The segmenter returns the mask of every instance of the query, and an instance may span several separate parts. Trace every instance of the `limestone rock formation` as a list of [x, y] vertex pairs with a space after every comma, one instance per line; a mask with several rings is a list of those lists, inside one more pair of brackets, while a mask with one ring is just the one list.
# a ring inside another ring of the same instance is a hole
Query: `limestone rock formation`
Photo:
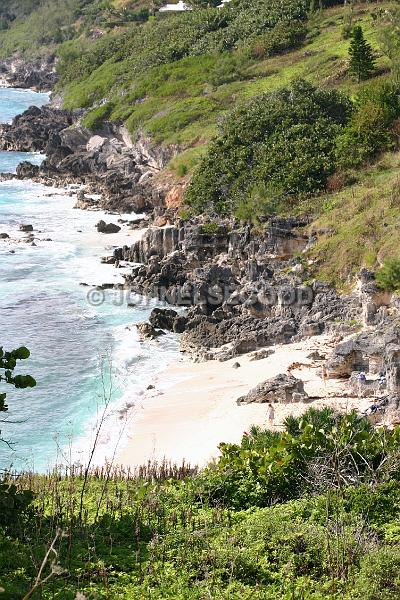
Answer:
[[298, 402], [306, 400], [308, 396], [304, 390], [304, 385], [302, 381], [291, 375], [284, 374], [280, 374], [275, 377], [265, 381], [258, 385], [245, 396], [240, 397], [237, 401], [238, 404], [261, 403], [290, 403], [294, 401]]
[[117, 233], [121, 231], [121, 227], [113, 223], [109, 223], [107, 224], [104, 220], [100, 220], [96, 225], [97, 230], [99, 233], [108, 234], [113, 234]]

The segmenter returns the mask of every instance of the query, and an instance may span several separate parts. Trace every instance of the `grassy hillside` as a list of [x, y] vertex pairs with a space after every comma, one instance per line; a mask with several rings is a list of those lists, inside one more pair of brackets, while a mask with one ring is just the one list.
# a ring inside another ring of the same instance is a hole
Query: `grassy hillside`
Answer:
[[2, 0], [0, 8], [0, 58], [6, 58], [15, 53], [24, 55], [27, 59], [56, 51], [59, 45], [66, 41], [87, 36], [93, 28], [102, 28], [105, 33], [119, 27], [124, 27], [131, 22], [142, 22], [148, 19], [152, 2], [147, 0]]
[[341, 288], [348, 288], [361, 265], [370, 268], [374, 268], [383, 263], [387, 257], [399, 257], [398, 234], [400, 223], [400, 154], [397, 152], [384, 155], [375, 165], [363, 169], [357, 176], [358, 181], [345, 189], [331, 194], [324, 199], [322, 213], [312, 225], [313, 229], [321, 228], [328, 232], [321, 236], [311, 254], [311, 258], [316, 261], [311, 272]]
[[[71, 73], [85, 61], [85, 50], [88, 55], [86, 68], [82, 66], [76, 78], [65, 76], [64, 81], [66, 105], [72, 108], [81, 107], [90, 108], [100, 103], [102, 108], [89, 113], [88, 123], [96, 123], [105, 116], [125, 122], [133, 135], [140, 128], [154, 136], [157, 142], [195, 144], [206, 141], [217, 132], [216, 123], [219, 116], [239, 103], [266, 91], [271, 91], [288, 83], [297, 77], [304, 77], [315, 83], [352, 91], [358, 86], [347, 74], [348, 40], [343, 39], [342, 32], [346, 11], [342, 6], [315, 13], [308, 22], [305, 2], [294, 2], [293, 12], [302, 19], [298, 27], [285, 41], [287, 9], [274, 18], [278, 23], [283, 22], [276, 34], [282, 44], [268, 47], [268, 36], [258, 34], [257, 24], [252, 22], [249, 28], [250, 34], [245, 31], [241, 34], [226, 26], [220, 11], [198, 11], [196, 15], [170, 16], [162, 22], [148, 24], [141, 34], [129, 30], [113, 39], [113, 48], [104, 50], [105, 40], [79, 48], [84, 54], [78, 65], [72, 62]], [[371, 16], [376, 9], [376, 4], [364, 4], [355, 8], [354, 21], [363, 25], [367, 37], [377, 49], [376, 32]], [[151, 40], [176, 38], [176, 44], [172, 40], [156, 54]], [[381, 54], [377, 61], [377, 69], [383, 72], [389, 67], [389, 59]], [[153, 60], [143, 61], [143, 52], [153, 54]], [[242, 21], [242, 13], [248, 12], [245, 7], [237, 16], [238, 22]], [[131, 55], [139, 53], [140, 64]], [[293, 45], [302, 46], [297, 50], [289, 51]]]

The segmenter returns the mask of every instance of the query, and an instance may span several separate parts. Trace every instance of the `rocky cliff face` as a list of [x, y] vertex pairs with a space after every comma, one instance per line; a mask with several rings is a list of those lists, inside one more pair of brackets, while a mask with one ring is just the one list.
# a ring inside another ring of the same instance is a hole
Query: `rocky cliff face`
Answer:
[[46, 159], [38, 170], [35, 166], [25, 163], [17, 170], [17, 175], [22, 178], [33, 178], [44, 182], [79, 183], [89, 183], [96, 186], [96, 190], [103, 195], [100, 207], [109, 210], [124, 212], [144, 212], [164, 204], [165, 191], [158, 186], [152, 185], [152, 180], [167, 159], [167, 152], [156, 151], [150, 144], [143, 140], [137, 145], [131, 143], [127, 137], [127, 132], [118, 128], [111, 127], [100, 135], [94, 135], [78, 123], [80, 115], [48, 106], [43, 108], [31, 108], [20, 116], [16, 117], [11, 125], [5, 125], [0, 128], [0, 149], [19, 151], [37, 151], [46, 153]]
[[[142, 240], [131, 247], [120, 248], [113, 254], [117, 263], [123, 260], [139, 263], [126, 279], [126, 286], [138, 293], [153, 296], [170, 304], [187, 308], [185, 331], [182, 337], [182, 348], [202, 359], [214, 357], [227, 358], [277, 343], [286, 343], [296, 338], [315, 335], [334, 327], [345, 313], [348, 320], [361, 320], [362, 306], [358, 297], [340, 298], [329, 286], [317, 281], [308, 287], [302, 282], [303, 263], [292, 254], [307, 246], [309, 238], [306, 232], [307, 219], [270, 219], [262, 235], [254, 234], [249, 227], [227, 221], [214, 222], [211, 227], [201, 217], [186, 223], [170, 218], [164, 227], [150, 227], [145, 233]], [[216, 353], [213, 349], [231, 345]]]
[[28, 62], [20, 57], [15, 56], [0, 62], [0, 80], [2, 80], [11, 87], [26, 89], [32, 89], [39, 92], [47, 92], [53, 89], [58, 80], [58, 76], [56, 70], [56, 58], [53, 54], [46, 57]]
[[11, 124], [0, 125], [0, 150], [8, 151], [31, 152], [45, 152], [47, 148], [50, 138], [65, 129], [71, 126], [73, 122], [73, 116], [71, 112], [64, 110], [55, 110], [50, 107], [46, 106], [42, 108], [31, 107], [21, 115], [15, 117]]

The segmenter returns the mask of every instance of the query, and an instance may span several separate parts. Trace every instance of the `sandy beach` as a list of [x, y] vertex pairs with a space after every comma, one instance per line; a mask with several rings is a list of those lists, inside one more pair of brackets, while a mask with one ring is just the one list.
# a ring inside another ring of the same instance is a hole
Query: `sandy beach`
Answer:
[[[275, 414], [274, 429], [281, 430], [285, 418], [290, 415], [298, 416], [311, 406], [318, 408], [329, 406], [345, 411], [356, 407], [363, 410], [370, 405], [371, 399], [349, 398], [345, 382], [341, 380], [322, 381], [320, 370], [323, 363], [306, 358], [314, 350], [324, 353], [331, 351], [332, 343], [327, 336], [317, 336], [302, 342], [276, 346], [274, 354], [262, 360], [251, 361], [251, 355], [244, 355], [226, 362], [211, 361], [203, 363], [192, 363], [184, 359], [154, 381], [154, 389], [148, 391], [128, 414], [129, 440], [117, 457], [116, 463], [132, 468], [142, 465], [149, 460], [158, 461], [165, 459], [180, 464], [183, 460], [193, 465], [203, 466], [218, 455], [218, 445], [222, 442], [240, 442], [242, 436], [253, 424], [267, 427], [267, 404], [237, 405], [236, 400], [258, 384], [281, 373], [285, 373], [293, 363], [302, 363], [291, 371], [294, 376], [303, 380], [308, 396], [320, 398], [305, 403], [275, 404]], [[239, 362], [240, 368], [232, 367]]]

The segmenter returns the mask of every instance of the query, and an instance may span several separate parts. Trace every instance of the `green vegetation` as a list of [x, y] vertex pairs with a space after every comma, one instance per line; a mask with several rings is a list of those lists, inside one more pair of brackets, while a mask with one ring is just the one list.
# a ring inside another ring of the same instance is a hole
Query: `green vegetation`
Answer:
[[[400, 12], [392, 2], [359, 2], [292, 0], [288, 1], [234, 0], [223, 11], [199, 0], [192, 12], [148, 18], [160, 3], [153, 4], [146, 0], [67, 0], [60, 9], [44, 0], [6, 1], [1, 9], [1, 18], [7, 22], [0, 36], [0, 56], [29, 49], [29, 53], [57, 52], [60, 86], [67, 108], [85, 108], [84, 125], [96, 131], [108, 120], [125, 124], [134, 140], [144, 134], [158, 144], [173, 144], [179, 152], [167, 167], [169, 177], [193, 179], [186, 196], [192, 211], [205, 209], [233, 214], [255, 224], [272, 214], [307, 211], [335, 233], [322, 237], [317, 244], [315, 272], [340, 285], [343, 273], [346, 277], [363, 264], [374, 265], [387, 258], [392, 246], [386, 232], [396, 222], [396, 207], [390, 213], [389, 226], [384, 228], [379, 217], [379, 205], [385, 197], [376, 200], [373, 220], [376, 234], [365, 241], [370, 225], [354, 222], [358, 195], [364, 195], [364, 183], [347, 187], [354, 179], [353, 168], [358, 169], [358, 177], [370, 169], [368, 197], [372, 196], [384, 173], [369, 166], [385, 152], [397, 150], [400, 112], [398, 82]], [[296, 126], [295, 119], [265, 132], [264, 141], [258, 139], [257, 127], [252, 132], [243, 118], [255, 107], [268, 111], [262, 104], [283, 94], [303, 78], [311, 84], [314, 95], [340, 93], [347, 112], [339, 124], [327, 114], [303, 115]], [[349, 56], [349, 36], [361, 34], [360, 40], [350, 42], [364, 67], [374, 53], [374, 72], [354, 74]], [[239, 132], [229, 149], [232, 165], [219, 147], [227, 143], [225, 124]], [[335, 267], [326, 255], [327, 245], [341, 242], [340, 259]], [[349, 223], [337, 222], [340, 213], [349, 215]], [[102, 37], [92, 36], [93, 28], [101, 29]], [[374, 75], [370, 82], [357, 82], [364, 76]], [[252, 177], [246, 177], [249, 159]], [[41, 35], [46, 16], [46, 36]], [[365, 211], [356, 219], [366, 221]], [[361, 244], [358, 235], [359, 228], [363, 231]], [[243, 146], [243, 156], [236, 155]]]
[[139, 23], [147, 21], [150, 15], [150, 0], [127, 1], [123, 4], [109, 0], [2, 0], [0, 8], [0, 57], [7, 57], [15, 53], [24, 54], [30, 58], [51, 53], [63, 42], [85, 36], [94, 28], [99, 28], [106, 32], [125, 25], [130, 22]]
[[352, 39], [349, 50], [350, 62], [350, 72], [356, 76], [358, 82], [370, 78], [374, 71], [374, 62], [373, 53], [371, 45], [367, 43], [364, 37], [363, 31], [361, 26], [356, 26], [352, 33]]
[[215, 465], [197, 474], [189, 469], [150, 465], [137, 476], [126, 476], [108, 467], [92, 473], [86, 481], [83, 513], [79, 516], [80, 495], [85, 477], [77, 469], [67, 476], [57, 472], [47, 476], [20, 475], [15, 482], [14, 491], [17, 495], [28, 488], [35, 494], [30, 507], [14, 506], [8, 519], [0, 524], [0, 580], [4, 599], [37, 598], [57, 600], [96, 599], [102, 598], [132, 600], [138, 598], [290, 600], [294, 598], [337, 600], [395, 600], [400, 592], [399, 568], [400, 556], [398, 453], [400, 442], [400, 431], [374, 432], [368, 421], [351, 414], [340, 418], [327, 411], [309, 411], [303, 419], [288, 419], [285, 432], [280, 434], [254, 429], [244, 437], [240, 446], [222, 446], [222, 457]]
[[400, 89], [396, 83], [378, 81], [362, 89], [355, 98], [355, 109], [347, 126], [337, 141], [337, 157], [338, 165], [344, 168], [351, 166], [359, 166], [372, 159], [387, 150], [395, 150], [397, 143], [396, 122], [400, 115]]
[[258, 97], [233, 111], [225, 120], [221, 128], [221, 134], [212, 144], [192, 182], [187, 195], [187, 202], [199, 212], [208, 210], [224, 214], [242, 212], [244, 206], [251, 211], [257, 207], [252, 201], [251, 190], [263, 186], [265, 208], [261, 206], [265, 215], [268, 206], [273, 205], [277, 211], [280, 204], [293, 204], [293, 200], [324, 188], [327, 180], [334, 170], [335, 140], [348, 120], [351, 110], [350, 102], [335, 91], [322, 91], [303, 81], [298, 81], [291, 87]]
[[[220, 213], [256, 223], [272, 214], [313, 214], [312, 230], [322, 232], [303, 263], [308, 276], [317, 276], [342, 287], [362, 265], [378, 268], [377, 282], [384, 290], [399, 291], [398, 231], [400, 216], [399, 120], [400, 116], [398, 9], [390, 3], [344, 3], [333, 0], [234, 0], [222, 10], [213, 9], [214, 2], [193, 1], [194, 11], [155, 18], [153, 2], [125, 0], [4, 0], [0, 9], [0, 57], [18, 52], [31, 56], [55, 52], [66, 107], [86, 109], [82, 124], [96, 132], [108, 120], [125, 124], [134, 139], [145, 133], [157, 144], [174, 144], [179, 152], [168, 166], [170, 174], [191, 181], [179, 217], [186, 221], [195, 212], [210, 213], [200, 232], [206, 235], [217, 235], [221, 225], [209, 215]], [[101, 471], [83, 468], [43, 475], [5, 473], [0, 489], [0, 596], [6, 599], [82, 600], [147, 598], [257, 600], [392, 600], [400, 596], [400, 428], [375, 430], [368, 420], [353, 413], [340, 416], [329, 410], [309, 410], [302, 419], [288, 418], [280, 434], [252, 427], [239, 444], [222, 444], [220, 458], [200, 472], [184, 466], [149, 465], [134, 476], [106, 465]], [[36, 385], [32, 377], [13, 374], [18, 362], [30, 354], [23, 348], [10, 353], [0, 352], [0, 381], [22, 388]], [[0, 394], [0, 411], [6, 411], [6, 394]], [[349, 41], [354, 31], [349, 63]], [[375, 76], [367, 85], [359, 81]]]
[[[4, 351], [2, 347], [0, 347], [0, 381], [13, 386], [18, 389], [22, 389], [31, 388], [36, 386], [36, 382], [30, 375], [15, 375], [14, 371], [17, 366], [17, 361], [29, 359], [30, 354], [29, 349], [22, 347], [12, 351]], [[0, 393], [0, 412], [5, 412], [9, 409], [5, 403], [7, 395], [6, 393]]]
[[373, 166], [365, 167], [355, 173], [350, 171], [347, 175], [339, 174], [332, 177], [329, 182], [331, 193], [320, 198], [319, 215], [311, 226], [313, 230], [323, 230], [310, 254], [313, 261], [311, 269], [312, 274], [342, 288], [350, 282], [361, 266], [376, 268], [386, 259], [398, 255], [398, 239], [396, 233], [400, 217], [400, 174], [399, 153], [385, 155]]
[[391, 259], [387, 259], [382, 267], [377, 271], [376, 278], [378, 285], [385, 290], [392, 292], [400, 292], [400, 258], [393, 258]]

